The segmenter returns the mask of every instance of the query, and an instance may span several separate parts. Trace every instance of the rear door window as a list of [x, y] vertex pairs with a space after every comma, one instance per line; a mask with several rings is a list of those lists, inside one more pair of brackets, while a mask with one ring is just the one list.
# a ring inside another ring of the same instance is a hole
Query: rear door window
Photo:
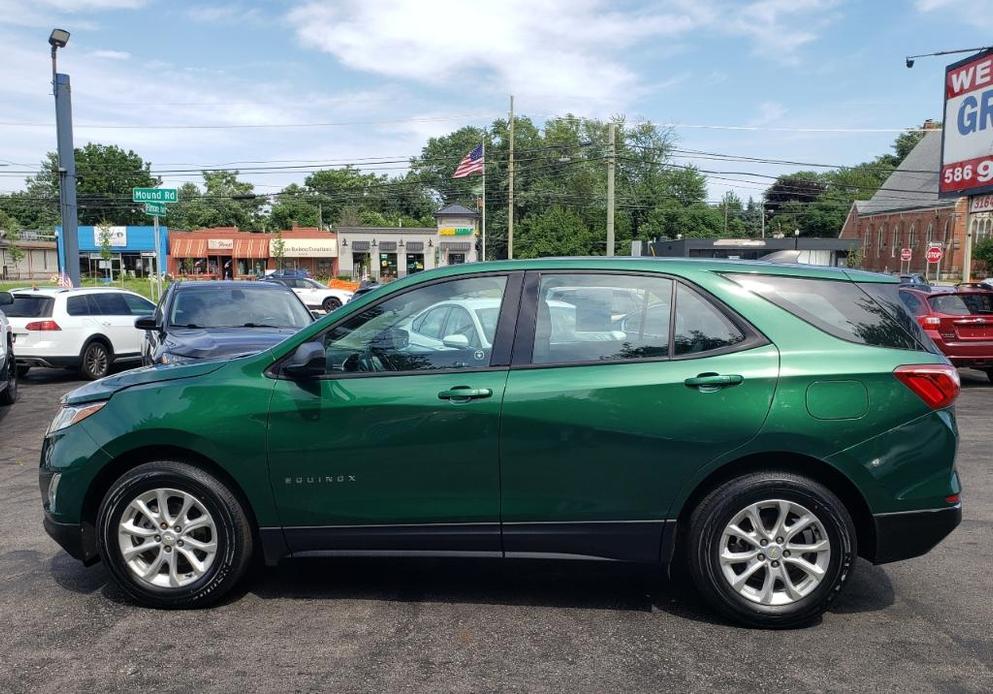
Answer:
[[90, 297], [86, 295], [69, 296], [66, 301], [66, 311], [69, 316], [87, 316], [97, 314], [96, 308]]
[[849, 342], [896, 349], [919, 350], [929, 344], [916, 322], [907, 312], [898, 295], [896, 284], [857, 284], [851, 281], [764, 275], [753, 275], [728, 273], [729, 278], [824, 332]]
[[13, 294], [14, 302], [13, 304], [0, 308], [7, 317], [30, 318], [51, 317], [54, 302], [53, 297], [37, 295]]
[[90, 295], [91, 303], [95, 304], [95, 315], [131, 315], [131, 311], [122, 294], [109, 292]]

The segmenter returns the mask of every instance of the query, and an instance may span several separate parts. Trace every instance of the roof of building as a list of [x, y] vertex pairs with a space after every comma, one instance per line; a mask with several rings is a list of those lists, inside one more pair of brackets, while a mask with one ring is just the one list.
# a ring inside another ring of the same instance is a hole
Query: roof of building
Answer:
[[436, 217], [441, 216], [469, 216], [473, 217], [478, 216], [478, 212], [469, 209], [459, 204], [450, 204], [437, 211], [435, 214]]
[[940, 130], [928, 130], [922, 139], [891, 174], [870, 200], [854, 202], [860, 216], [889, 212], [938, 207], [950, 207], [955, 205], [955, 198], [938, 198], [942, 134]]
[[422, 234], [437, 235], [438, 231], [436, 227], [368, 227], [364, 226], [360, 227], [343, 226], [337, 228], [338, 234], [370, 234]]

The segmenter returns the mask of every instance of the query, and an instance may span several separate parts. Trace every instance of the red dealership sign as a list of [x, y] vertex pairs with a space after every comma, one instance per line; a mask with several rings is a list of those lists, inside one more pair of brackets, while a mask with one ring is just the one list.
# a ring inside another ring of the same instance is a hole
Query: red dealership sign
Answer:
[[939, 194], [945, 198], [993, 192], [993, 50], [987, 50], [946, 67], [945, 101]]

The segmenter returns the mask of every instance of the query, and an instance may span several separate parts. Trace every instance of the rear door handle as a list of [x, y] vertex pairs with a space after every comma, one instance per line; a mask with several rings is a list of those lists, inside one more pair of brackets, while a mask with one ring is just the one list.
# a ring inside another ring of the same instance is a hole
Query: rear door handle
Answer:
[[438, 395], [439, 399], [459, 402], [477, 399], [489, 398], [492, 394], [492, 390], [488, 388], [474, 388], [467, 386], [455, 386], [450, 389], [439, 392]]
[[689, 387], [721, 388], [741, 384], [744, 380], [743, 376], [735, 374], [728, 375], [713, 373], [704, 373], [694, 377], [685, 379], [684, 384]]

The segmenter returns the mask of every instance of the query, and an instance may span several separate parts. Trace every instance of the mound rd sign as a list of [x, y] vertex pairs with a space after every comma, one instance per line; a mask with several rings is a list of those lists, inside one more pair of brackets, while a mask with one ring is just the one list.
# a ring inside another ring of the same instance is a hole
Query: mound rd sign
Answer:
[[178, 201], [177, 189], [151, 188], [133, 188], [133, 202], [152, 203], [174, 203]]

